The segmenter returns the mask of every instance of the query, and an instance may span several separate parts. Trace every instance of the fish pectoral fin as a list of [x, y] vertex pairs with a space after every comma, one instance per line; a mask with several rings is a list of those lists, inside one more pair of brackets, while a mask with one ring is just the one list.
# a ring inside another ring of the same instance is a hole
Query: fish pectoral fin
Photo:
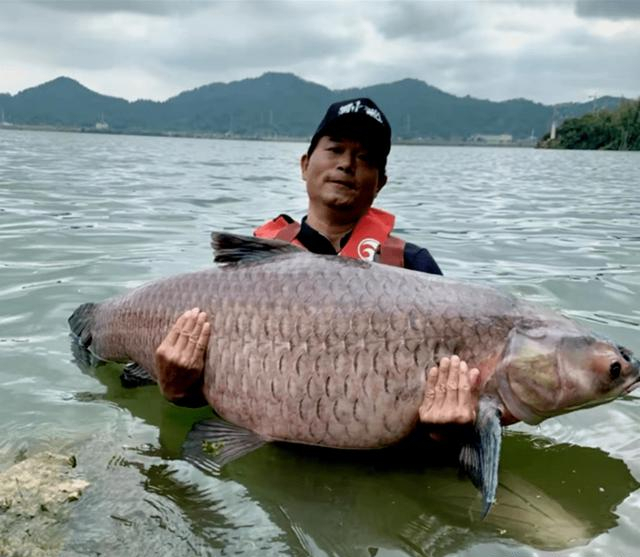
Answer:
[[147, 371], [134, 361], [125, 365], [120, 376], [122, 386], [126, 388], [132, 388], [156, 384], [156, 382], [149, 372]]
[[481, 492], [483, 501], [481, 517], [485, 518], [495, 501], [498, 482], [498, 471], [502, 436], [501, 425], [501, 408], [495, 399], [490, 397], [482, 397], [479, 402], [473, 437], [469, 443], [462, 447], [459, 457], [459, 461], [463, 470], [470, 478], [472, 482]]
[[249, 262], [256, 262], [266, 260], [279, 255], [294, 253], [305, 253], [302, 249], [289, 243], [277, 240], [271, 240], [254, 237], [244, 236], [220, 232], [213, 232], [211, 235], [211, 244], [214, 251], [214, 262], [222, 264]]
[[215, 418], [196, 423], [188, 435], [183, 447], [183, 452], [185, 459], [204, 471], [218, 473], [223, 466], [261, 447], [269, 441], [255, 433], [242, 427]]

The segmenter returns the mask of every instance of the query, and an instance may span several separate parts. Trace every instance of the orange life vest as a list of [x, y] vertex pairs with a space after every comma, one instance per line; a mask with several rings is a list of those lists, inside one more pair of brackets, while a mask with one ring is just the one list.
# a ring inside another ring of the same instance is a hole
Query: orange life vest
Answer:
[[[352, 232], [349, 240], [337, 255], [369, 261], [377, 261], [381, 263], [402, 267], [404, 266], [404, 241], [390, 234], [395, 222], [395, 216], [379, 209], [370, 208], [358, 221]], [[306, 249], [297, 239], [301, 226], [297, 221], [290, 222], [283, 214], [258, 227], [253, 235], [261, 238], [282, 240]]]

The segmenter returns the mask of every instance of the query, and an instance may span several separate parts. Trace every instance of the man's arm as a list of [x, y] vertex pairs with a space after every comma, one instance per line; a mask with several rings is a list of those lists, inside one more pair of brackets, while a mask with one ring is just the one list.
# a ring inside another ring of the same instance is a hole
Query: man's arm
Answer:
[[406, 242], [404, 252], [404, 267], [408, 269], [423, 272], [430, 274], [443, 275], [442, 271], [433, 257], [427, 249], [418, 246], [409, 242]]
[[196, 307], [182, 314], [178, 319], [157, 349], [155, 355], [155, 365], [158, 383], [161, 391], [166, 398], [175, 404], [192, 407], [203, 406], [207, 404], [202, 392], [203, 374], [205, 363], [205, 355], [210, 335], [210, 324], [207, 319], [207, 314]]

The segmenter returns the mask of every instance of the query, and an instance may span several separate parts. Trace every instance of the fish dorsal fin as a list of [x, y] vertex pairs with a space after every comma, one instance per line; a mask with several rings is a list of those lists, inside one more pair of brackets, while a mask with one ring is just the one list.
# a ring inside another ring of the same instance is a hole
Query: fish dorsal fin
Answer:
[[303, 250], [289, 243], [277, 240], [270, 240], [248, 236], [244, 236], [221, 232], [213, 232], [211, 236], [211, 244], [214, 251], [214, 262], [224, 264], [246, 262], [257, 262], [281, 255], [302, 252]]

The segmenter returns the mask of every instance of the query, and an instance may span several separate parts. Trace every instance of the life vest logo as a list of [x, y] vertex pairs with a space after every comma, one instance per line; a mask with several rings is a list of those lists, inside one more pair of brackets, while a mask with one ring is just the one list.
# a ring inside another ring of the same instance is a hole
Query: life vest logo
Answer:
[[371, 238], [365, 238], [358, 244], [357, 251], [358, 257], [362, 260], [369, 261], [373, 261], [376, 253], [380, 244], [378, 240]]

